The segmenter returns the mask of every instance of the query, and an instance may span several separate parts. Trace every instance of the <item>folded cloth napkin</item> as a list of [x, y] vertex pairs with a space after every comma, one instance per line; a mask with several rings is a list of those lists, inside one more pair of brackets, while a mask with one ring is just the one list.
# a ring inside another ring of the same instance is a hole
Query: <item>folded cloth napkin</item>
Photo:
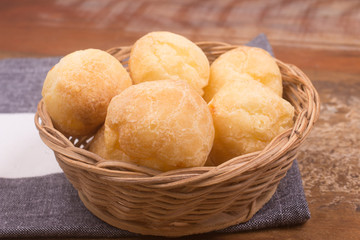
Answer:
[[[17, 145], [13, 146], [14, 157], [4, 150], [0, 143], [0, 195], [0, 238], [9, 237], [120, 237], [139, 236], [133, 233], [110, 226], [93, 215], [85, 208], [78, 196], [76, 191], [68, 181], [63, 173], [53, 173], [54, 167], [43, 166], [53, 169], [47, 173], [46, 168], [31, 175], [32, 168], [28, 168], [27, 173], [21, 176], [21, 172], [13, 175], [6, 171], [16, 171], [16, 167], [8, 166], [14, 158], [14, 165], [22, 163], [16, 163], [16, 152], [21, 151]], [[41, 97], [41, 88], [47, 72], [52, 66], [58, 62], [60, 58], [52, 58], [32, 59], [9, 59], [0, 61], [0, 84], [1, 88], [0, 103], [0, 126], [2, 120], [1, 115], [9, 114], [32, 113], [36, 111], [36, 106]], [[229, 233], [274, 227], [294, 225], [304, 223], [310, 218], [310, 214], [303, 190], [302, 181], [296, 159], [287, 174], [281, 181], [275, 193], [269, 202], [264, 205], [248, 222], [235, 225], [219, 231]], [[265, 35], [261, 34], [251, 41], [248, 45], [262, 48], [273, 54]], [[32, 147], [35, 152], [39, 148]], [[11, 136], [6, 140], [11, 142]], [[52, 156], [51, 161], [56, 161]], [[18, 135], [16, 140], [21, 139]], [[42, 154], [39, 149], [38, 155]], [[1, 160], [6, 157], [10, 159]]]

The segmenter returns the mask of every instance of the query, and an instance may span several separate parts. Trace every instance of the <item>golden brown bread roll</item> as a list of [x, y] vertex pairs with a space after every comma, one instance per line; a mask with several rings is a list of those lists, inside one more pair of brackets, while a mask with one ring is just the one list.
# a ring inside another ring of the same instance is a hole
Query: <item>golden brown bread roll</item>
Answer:
[[105, 129], [104, 124], [97, 132], [94, 137], [90, 144], [89, 148], [89, 152], [90, 151], [102, 157], [102, 158], [111, 160], [114, 159], [123, 161], [127, 162], [131, 162], [128, 156], [120, 150], [116, 149], [114, 151], [108, 152], [107, 152], [105, 144], [105, 139], [104, 135]]
[[109, 153], [118, 150], [125, 153], [134, 163], [163, 171], [188, 167], [203, 166], [212, 147], [214, 135], [214, 128], [211, 114], [207, 105], [200, 95], [184, 81], [174, 80], [162, 80], [146, 82], [131, 86], [115, 97], [114, 97], [109, 105], [108, 112], [105, 123], [105, 138], [106, 148]]
[[105, 145], [104, 136], [104, 126], [102, 126], [96, 133], [94, 137], [90, 143], [89, 148], [88, 150], [100, 156], [105, 159], [109, 158], [107, 156]]
[[277, 135], [293, 126], [294, 107], [288, 102], [280, 97], [268, 88], [256, 81], [234, 81], [223, 86], [210, 102], [209, 107], [212, 113], [215, 129], [215, 136], [213, 148], [211, 152], [209, 161], [215, 164], [219, 164], [237, 156], [248, 153], [261, 150]]
[[108, 104], [113, 97], [132, 84], [129, 75], [119, 61], [109, 54], [103, 51], [95, 49], [88, 49], [74, 52], [62, 58], [48, 73], [43, 86], [42, 93], [43, 98], [47, 111], [52, 119], [55, 127], [65, 134], [73, 136], [82, 136], [92, 133], [104, 122]]
[[152, 32], [137, 40], [132, 48], [129, 63], [129, 68], [132, 80], [136, 84], [141, 82], [168, 79], [177, 80], [185, 80], [191, 86], [201, 95], [203, 94], [203, 88], [208, 84], [210, 69], [208, 59], [201, 49], [195, 44], [183, 36], [168, 32]]
[[281, 98], [283, 89], [282, 86], [282, 80], [280, 71], [273, 57], [269, 53], [262, 49], [254, 47], [241, 46], [223, 54], [219, 57], [211, 64], [210, 73], [210, 78], [208, 86], [204, 90], [204, 98], [208, 103], [216, 93], [227, 83], [235, 81], [250, 79], [257, 80], [274, 91]]

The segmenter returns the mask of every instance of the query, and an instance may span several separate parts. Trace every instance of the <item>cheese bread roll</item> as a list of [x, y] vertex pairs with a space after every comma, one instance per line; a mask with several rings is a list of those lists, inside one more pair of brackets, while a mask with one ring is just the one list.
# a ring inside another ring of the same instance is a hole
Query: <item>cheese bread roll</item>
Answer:
[[132, 84], [129, 74], [116, 58], [101, 50], [93, 49], [89, 49], [74, 52], [62, 58], [48, 73], [43, 86], [42, 93], [43, 99], [47, 110], [56, 128], [67, 135], [76, 136], [84, 136], [92, 133], [104, 122], [109, 102], [116, 95]]
[[214, 135], [214, 127], [210, 111], [206, 103], [198, 93], [184, 81], [168, 80], [146, 82], [131, 86], [117, 96], [113, 98], [109, 106], [105, 124], [105, 139], [106, 147], [108, 152], [119, 151], [124, 152], [134, 163], [163, 171], [181, 168], [203, 166], [210, 152], [213, 143]]
[[293, 126], [294, 108], [291, 104], [257, 81], [235, 81], [225, 85], [213, 98], [209, 103], [209, 107], [212, 114], [215, 128], [215, 136], [214, 145], [210, 155], [211, 163], [219, 164], [240, 155], [257, 151], [262, 150], [274, 137]]
[[208, 85], [210, 70], [209, 63], [207, 57], [199, 47], [185, 37], [173, 33], [161, 31], [163, 32], [152, 32], [137, 40], [132, 48], [130, 56], [129, 65], [130, 73], [135, 85], [136, 84], [141, 82], [168, 79], [177, 80], [185, 80], [191, 86], [201, 95], [203, 95], [203, 88]]
[[208, 103], [216, 93], [227, 83], [240, 80], [253, 79], [260, 82], [269, 88], [281, 97], [283, 89], [282, 84], [282, 79], [280, 71], [273, 57], [269, 53], [262, 49], [253, 47], [242, 46], [224, 53], [213, 62], [210, 69], [210, 78], [208, 86], [204, 89], [205, 93], [203, 97]]
[[118, 160], [127, 162], [131, 162], [129, 158], [125, 153], [120, 150], [116, 150], [108, 152], [106, 148], [105, 142], [104, 131], [105, 133], [105, 128], [103, 125], [97, 132], [94, 137], [90, 144], [89, 148], [89, 152], [90, 151], [100, 156], [105, 159], [112, 160]]

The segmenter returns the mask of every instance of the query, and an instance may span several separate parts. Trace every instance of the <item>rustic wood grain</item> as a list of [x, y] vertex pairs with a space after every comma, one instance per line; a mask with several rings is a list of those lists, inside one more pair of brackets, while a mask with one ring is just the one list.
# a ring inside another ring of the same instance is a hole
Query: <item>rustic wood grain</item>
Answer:
[[[89, 48], [107, 49], [114, 46], [131, 44], [139, 37], [150, 31], [157, 30], [167, 30], [182, 34], [195, 41], [206, 40], [217, 40], [237, 44], [245, 43], [260, 33], [265, 33], [273, 47], [277, 57], [283, 61], [297, 65], [312, 79], [320, 94], [322, 105], [320, 119], [308, 139], [302, 147], [298, 158], [312, 217], [305, 225], [234, 234], [209, 234], [197, 236], [191, 239], [360, 239], [360, 70], [360, 0], [335, 1], [305, 0], [280, 0], [268, 1], [264, 0], [246, 1], [224, 0], [199, 1], [181, 0], [172, 1], [158, 0], [128, 0], [122, 1], [108, 0], [98, 1], [92, 0], [36, 1], [2, 0], [0, 4], [0, 58], [15, 57], [36, 57], [64, 55], [75, 50]], [[158, 239], [151, 236], [143, 239]]]

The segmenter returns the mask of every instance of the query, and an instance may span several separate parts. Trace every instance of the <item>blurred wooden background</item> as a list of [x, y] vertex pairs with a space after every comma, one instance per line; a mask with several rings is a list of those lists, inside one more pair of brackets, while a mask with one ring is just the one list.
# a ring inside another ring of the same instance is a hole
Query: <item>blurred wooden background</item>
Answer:
[[360, 239], [360, 88], [360, 1], [356, 0], [333, 1], [329, 0], [242, 0], [202, 1], [179, 0], [172, 1], [160, 0], [125, 0], [121, 1], [109, 0], [62, 0], [54, 1], [36, 0], [32, 1], [20, 0], [0, 0], [0, 58], [19, 57], [39, 57], [64, 55], [78, 49], [97, 48], [105, 50], [115, 46], [132, 44], [135, 40], [148, 32], [156, 30], [167, 30], [184, 35], [194, 41], [212, 40], [238, 44], [245, 43], [260, 33], [265, 33], [273, 47], [276, 57], [283, 61], [297, 65], [312, 79], [320, 94], [322, 101], [322, 111], [320, 119], [309, 139], [304, 145], [298, 158], [312, 217], [305, 225], [288, 228], [270, 229], [261, 231], [236, 234], [205, 236], [214, 239]]

